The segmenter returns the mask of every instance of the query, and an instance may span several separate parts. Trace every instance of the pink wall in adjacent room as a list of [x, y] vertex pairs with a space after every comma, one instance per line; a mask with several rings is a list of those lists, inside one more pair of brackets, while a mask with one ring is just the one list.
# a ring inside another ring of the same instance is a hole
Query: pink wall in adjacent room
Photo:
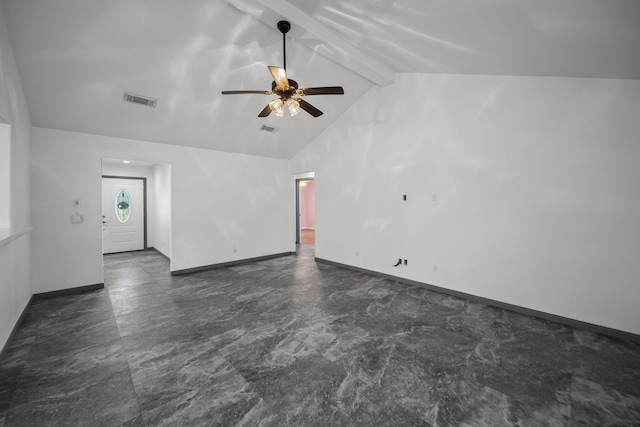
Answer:
[[315, 228], [314, 200], [315, 198], [314, 181], [310, 180], [306, 180], [307, 186], [300, 186], [300, 225], [301, 228]]

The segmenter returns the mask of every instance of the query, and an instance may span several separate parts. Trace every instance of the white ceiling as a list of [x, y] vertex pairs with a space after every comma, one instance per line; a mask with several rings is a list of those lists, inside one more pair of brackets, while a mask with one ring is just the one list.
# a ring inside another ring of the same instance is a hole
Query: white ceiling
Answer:
[[[295, 3], [291, 0], [1, 0], [33, 125], [37, 126], [289, 159], [317, 136], [373, 85], [389, 85], [397, 72], [557, 76], [640, 79], [640, 0], [321, 0]], [[270, 90], [271, 78], [266, 65], [282, 65], [282, 38], [275, 25], [282, 18], [293, 23], [287, 38], [287, 72], [301, 87], [343, 85], [345, 96], [314, 96], [306, 99], [326, 114], [316, 119], [303, 112], [295, 117], [258, 119], [257, 115], [271, 98], [263, 95], [221, 96], [220, 91], [243, 89]], [[159, 99], [155, 109], [122, 102], [125, 91]], [[275, 134], [259, 131], [262, 123], [279, 128]]]

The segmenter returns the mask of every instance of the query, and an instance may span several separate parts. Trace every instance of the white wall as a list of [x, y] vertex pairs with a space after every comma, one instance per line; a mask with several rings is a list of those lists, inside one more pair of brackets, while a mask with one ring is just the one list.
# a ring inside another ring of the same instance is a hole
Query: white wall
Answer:
[[[395, 84], [370, 91], [318, 139], [292, 160], [292, 172], [316, 170], [316, 257], [402, 277], [569, 318], [639, 334], [640, 268], [640, 143], [640, 82], [628, 80], [399, 74]], [[391, 267], [399, 257], [409, 259], [407, 267]]]
[[[171, 165], [171, 221], [170, 250], [172, 271], [285, 252], [290, 249], [289, 206], [291, 195], [288, 161], [130, 140], [34, 127], [32, 133], [34, 231], [33, 236], [34, 270], [34, 291], [41, 292], [102, 283], [101, 226], [101, 158], [129, 159]], [[73, 213], [72, 200], [83, 199], [84, 224], [71, 224], [68, 217]]]
[[155, 216], [154, 227], [149, 232], [154, 243], [154, 248], [162, 253], [170, 259], [171, 257], [171, 166], [167, 164], [158, 164], [153, 167], [154, 173], [154, 187], [153, 191], [154, 195], [154, 202], [153, 209]]
[[11, 125], [4, 119], [0, 115], [0, 229], [6, 228], [10, 228], [11, 185], [10, 187], [11, 177]]
[[30, 213], [30, 118], [9, 40], [4, 14], [0, 3], [0, 121], [3, 125], [4, 134], [0, 155], [11, 157], [9, 162], [6, 157], [0, 160], [0, 181], [0, 200], [3, 204], [0, 224], [0, 350], [4, 347], [12, 330], [32, 295], [31, 278], [30, 236], [27, 231], [31, 224]]

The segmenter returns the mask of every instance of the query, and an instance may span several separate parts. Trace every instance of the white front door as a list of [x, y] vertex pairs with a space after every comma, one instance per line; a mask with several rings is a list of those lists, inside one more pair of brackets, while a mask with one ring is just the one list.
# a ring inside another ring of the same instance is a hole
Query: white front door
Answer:
[[139, 179], [109, 178], [105, 177], [102, 180], [102, 218], [103, 226], [102, 241], [103, 253], [112, 253], [144, 249], [144, 189], [143, 180]]

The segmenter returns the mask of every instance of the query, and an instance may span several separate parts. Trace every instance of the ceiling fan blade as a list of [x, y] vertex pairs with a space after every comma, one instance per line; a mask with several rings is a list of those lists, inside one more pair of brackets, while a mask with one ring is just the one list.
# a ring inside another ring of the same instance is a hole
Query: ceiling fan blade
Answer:
[[259, 94], [270, 95], [274, 94], [270, 91], [247, 90], [246, 90], [240, 90], [236, 91], [222, 91], [223, 96], [224, 95], [245, 94]]
[[265, 117], [269, 116], [272, 111], [272, 110], [269, 104], [267, 104], [265, 108], [259, 113], [258, 117]]
[[302, 99], [295, 99], [299, 102], [300, 108], [306, 111], [314, 117], [318, 117], [322, 115], [324, 113], [318, 109]]
[[297, 91], [300, 95], [343, 95], [345, 90], [340, 86], [334, 86], [330, 87], [324, 87], [304, 88]]
[[286, 74], [286, 70], [282, 68], [274, 66], [268, 66], [269, 70], [272, 75], [277, 86], [288, 87], [289, 85], [289, 81]]

